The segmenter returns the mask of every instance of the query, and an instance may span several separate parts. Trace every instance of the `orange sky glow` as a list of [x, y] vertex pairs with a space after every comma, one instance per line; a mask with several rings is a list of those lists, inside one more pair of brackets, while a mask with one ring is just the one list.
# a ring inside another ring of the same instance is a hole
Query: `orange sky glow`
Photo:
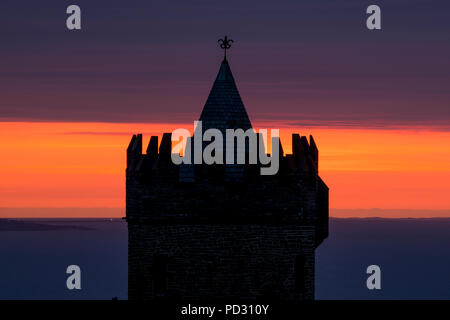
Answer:
[[[28, 122], [0, 122], [0, 208], [41, 208], [40, 217], [80, 216], [79, 211], [70, 211], [69, 208], [115, 208], [116, 211], [98, 210], [100, 216], [107, 216], [114, 212], [114, 217], [124, 216], [125, 196], [125, 151], [132, 133], [143, 133], [145, 146], [151, 135], [158, 135], [181, 127], [192, 130], [193, 124], [89, 123]], [[370, 215], [367, 210], [373, 208], [387, 209], [387, 217], [410, 217], [408, 210], [420, 212], [419, 216], [449, 216], [450, 204], [450, 132], [441, 131], [401, 129], [389, 130], [340, 129], [320, 127], [308, 128], [280, 128], [280, 134], [285, 152], [290, 153], [291, 133], [297, 132], [303, 135], [313, 135], [319, 148], [319, 173], [330, 188], [330, 200], [331, 216], [341, 217]], [[12, 211], [2, 209], [0, 213], [0, 218], [10, 216]], [[54, 208], [45, 213], [44, 208]], [[61, 212], [55, 208], [67, 208]], [[88, 213], [95, 216], [95, 210]]]

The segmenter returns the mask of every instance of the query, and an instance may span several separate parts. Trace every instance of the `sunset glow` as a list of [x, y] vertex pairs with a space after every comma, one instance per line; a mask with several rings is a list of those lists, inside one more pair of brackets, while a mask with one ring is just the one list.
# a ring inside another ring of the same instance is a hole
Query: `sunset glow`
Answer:
[[[1, 155], [0, 160], [0, 207], [7, 208], [125, 208], [125, 180], [126, 148], [133, 133], [143, 133], [145, 149], [151, 135], [158, 135], [182, 127], [192, 130], [192, 124], [85, 123], [31, 122], [2, 122], [0, 126]], [[320, 151], [319, 168], [321, 176], [330, 188], [330, 207], [337, 210], [335, 216], [348, 216], [342, 209], [366, 209], [370, 208], [420, 210], [450, 210], [450, 200], [448, 196], [450, 190], [450, 149], [441, 147], [450, 145], [450, 132], [426, 130], [389, 130], [333, 129], [322, 127], [308, 128], [281, 128], [280, 132], [285, 152], [290, 153], [291, 133], [297, 132], [303, 135], [313, 134]], [[62, 216], [53, 210], [48, 215]], [[262, 127], [255, 123], [256, 128]]]

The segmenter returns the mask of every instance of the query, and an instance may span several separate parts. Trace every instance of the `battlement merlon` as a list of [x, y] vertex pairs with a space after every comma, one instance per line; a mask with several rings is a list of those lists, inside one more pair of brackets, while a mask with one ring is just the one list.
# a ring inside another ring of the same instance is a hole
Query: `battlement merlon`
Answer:
[[134, 134], [132, 138], [127, 149], [127, 170], [135, 167], [138, 163], [142, 157], [142, 134]]
[[148, 157], [152, 160], [154, 160], [157, 158], [158, 154], [158, 136], [151, 136], [146, 152], [147, 156]]

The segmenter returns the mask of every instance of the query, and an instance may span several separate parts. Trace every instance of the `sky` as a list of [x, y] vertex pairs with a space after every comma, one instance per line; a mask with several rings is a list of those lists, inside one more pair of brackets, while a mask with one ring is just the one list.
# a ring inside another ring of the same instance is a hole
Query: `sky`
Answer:
[[[330, 188], [330, 205], [335, 216], [370, 215], [373, 208], [385, 209], [387, 216], [450, 216], [450, 160], [450, 25], [448, 1], [401, 0], [391, 1], [327, 0], [263, 1], [60, 1], [18, 1], [3, 0], [0, 5], [0, 151], [0, 208], [124, 208], [125, 149], [132, 133], [143, 132], [145, 138], [180, 127], [190, 127], [199, 116], [218, 70], [222, 55], [216, 41], [226, 35], [235, 40], [229, 54], [230, 65], [253, 126], [280, 128], [285, 150], [290, 148], [290, 133], [313, 134], [320, 150], [320, 173]], [[80, 5], [82, 13], [82, 31], [68, 31], [65, 25], [66, 7], [71, 4]], [[370, 31], [365, 28], [366, 9], [369, 4], [378, 4], [382, 11], [382, 30]], [[0, 217], [11, 214], [0, 210]]]

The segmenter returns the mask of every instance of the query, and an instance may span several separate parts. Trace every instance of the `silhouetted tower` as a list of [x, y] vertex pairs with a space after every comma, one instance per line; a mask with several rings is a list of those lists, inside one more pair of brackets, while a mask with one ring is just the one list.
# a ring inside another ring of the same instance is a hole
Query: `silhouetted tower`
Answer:
[[[328, 188], [318, 175], [318, 150], [312, 136], [308, 139], [297, 134], [292, 134], [292, 154], [280, 154], [280, 170], [274, 176], [262, 176], [250, 165], [241, 166], [239, 170], [232, 170], [226, 165], [174, 165], [171, 160], [171, 134], [165, 132], [158, 149], [158, 136], [151, 137], [146, 154], [142, 154], [142, 134], [134, 135], [127, 150], [126, 189], [126, 216], [129, 232], [129, 299], [153, 300], [161, 297], [204, 301], [231, 298], [253, 299], [266, 298], [285, 300], [314, 299], [314, 250], [328, 235]], [[228, 61], [224, 58], [200, 117], [203, 123], [203, 130], [214, 127], [224, 132], [227, 128], [247, 130], [252, 127], [232, 74]], [[226, 46], [227, 50], [231, 42], [225, 37]]]

